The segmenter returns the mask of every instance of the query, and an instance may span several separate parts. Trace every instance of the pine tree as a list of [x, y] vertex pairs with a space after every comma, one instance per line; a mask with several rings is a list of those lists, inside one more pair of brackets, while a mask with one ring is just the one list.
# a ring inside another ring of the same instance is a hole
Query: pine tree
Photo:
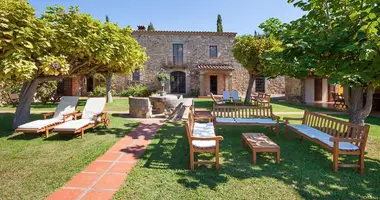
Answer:
[[148, 26], [147, 30], [150, 31], [155, 31], [155, 29], [151, 21], [150, 24]]
[[221, 15], [219, 14], [218, 13], [217, 22], [217, 32], [223, 32], [222, 19]]
[[107, 24], [109, 22], [109, 18], [107, 14], [106, 16], [106, 20]]

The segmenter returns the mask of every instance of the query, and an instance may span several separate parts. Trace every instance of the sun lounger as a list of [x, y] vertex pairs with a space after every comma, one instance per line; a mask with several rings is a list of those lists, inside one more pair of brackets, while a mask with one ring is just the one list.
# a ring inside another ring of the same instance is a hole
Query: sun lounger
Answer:
[[230, 92], [231, 91], [225, 91], [223, 92], [223, 96], [222, 100], [226, 102], [230, 102], [231, 101]]
[[[108, 117], [107, 119], [107, 113], [103, 111], [105, 106], [106, 100], [105, 98], [89, 98], [87, 101], [84, 109], [83, 112], [75, 114], [75, 120], [70, 121], [59, 125], [54, 128], [53, 131], [56, 132], [61, 133], [76, 134], [81, 133], [81, 137], [82, 139], [84, 135], [84, 131], [90, 128], [97, 126], [97, 125], [103, 123], [107, 128], [110, 121]], [[81, 117], [81, 120], [76, 118]]]
[[234, 90], [233, 92], [232, 90], [232, 98], [233, 102], [235, 105], [239, 103], [239, 104], [243, 104], [242, 100], [241, 102], [241, 97], [239, 97], [238, 91]]
[[[44, 120], [37, 120], [24, 124], [20, 126], [15, 130], [16, 132], [31, 133], [38, 133], [45, 132], [45, 136], [48, 137], [49, 131], [55, 127], [56, 126], [72, 119], [72, 115], [78, 112], [75, 110], [78, 103], [79, 97], [75, 96], [65, 96], [61, 98], [61, 100], [56, 108], [55, 112], [51, 112], [43, 114], [44, 118]], [[49, 119], [46, 118], [51, 115], [53, 115], [53, 117]]]

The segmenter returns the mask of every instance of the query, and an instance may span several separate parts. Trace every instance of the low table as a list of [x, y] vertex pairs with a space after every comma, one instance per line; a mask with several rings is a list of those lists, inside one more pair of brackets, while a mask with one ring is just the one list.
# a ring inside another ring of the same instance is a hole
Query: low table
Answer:
[[272, 152], [276, 153], [276, 161], [278, 165], [280, 162], [280, 147], [264, 134], [262, 133], [242, 133], [242, 143], [243, 149], [247, 143], [248, 145], [252, 151], [252, 160], [253, 164], [256, 164], [256, 153], [259, 152]]

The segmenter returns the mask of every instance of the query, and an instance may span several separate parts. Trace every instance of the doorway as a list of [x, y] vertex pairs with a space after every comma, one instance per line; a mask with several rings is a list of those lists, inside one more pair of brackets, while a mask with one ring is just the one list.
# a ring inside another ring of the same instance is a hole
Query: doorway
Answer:
[[183, 65], [183, 44], [173, 44], [173, 65]]
[[322, 79], [321, 79], [317, 78], [319, 79], [314, 79], [314, 101], [322, 101]]
[[170, 83], [171, 93], [186, 93], [186, 74], [183, 72], [179, 71], [175, 71], [170, 73]]
[[210, 92], [214, 94], [217, 94], [218, 89], [217, 86], [217, 76], [215, 75], [211, 75], [210, 78]]

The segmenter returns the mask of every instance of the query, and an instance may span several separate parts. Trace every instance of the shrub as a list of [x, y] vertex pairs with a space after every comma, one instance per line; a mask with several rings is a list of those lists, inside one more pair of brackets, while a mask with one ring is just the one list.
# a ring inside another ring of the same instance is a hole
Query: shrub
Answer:
[[156, 76], [157, 80], [161, 83], [165, 83], [170, 80], [170, 77], [163, 69], [159, 71]]
[[89, 96], [92, 97], [102, 97], [106, 96], [106, 88], [101, 86], [96, 86], [93, 91], [89, 93]]
[[52, 97], [56, 91], [57, 89], [57, 82], [55, 81], [44, 81], [40, 83], [39, 82], [36, 92], [36, 97], [44, 104], [46, 104], [50, 99], [51, 101]]
[[198, 89], [191, 89], [190, 92], [190, 96], [193, 97], [198, 97], [200, 94], [200, 90]]
[[151, 95], [153, 93], [145, 86], [135, 85], [130, 87], [126, 90], [124, 90], [118, 94], [121, 96], [128, 97], [130, 96], [139, 97], [147, 97]]

